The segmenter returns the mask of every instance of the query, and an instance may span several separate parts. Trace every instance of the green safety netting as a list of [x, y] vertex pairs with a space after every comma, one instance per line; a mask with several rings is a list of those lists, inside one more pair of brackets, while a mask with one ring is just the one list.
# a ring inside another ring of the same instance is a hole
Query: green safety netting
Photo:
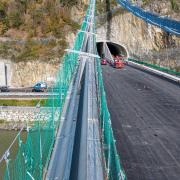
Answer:
[[[47, 91], [51, 94], [48, 97], [48, 99], [43, 107], [38, 107], [38, 112], [34, 114], [34, 124], [27, 132], [27, 138], [25, 144], [21, 140], [21, 134], [18, 135], [18, 151], [15, 159], [10, 159], [8, 150], [4, 159], [6, 166], [5, 174], [3, 180], [11, 180], [16, 179], [21, 180], [36, 179], [42, 179], [45, 174], [49, 160], [51, 155], [56, 133], [58, 128], [61, 124], [60, 119], [63, 107], [67, 94], [68, 89], [78, 65], [78, 54], [69, 52], [65, 54], [63, 62], [60, 66], [57, 76], [55, 85]], [[77, 35], [73, 49], [74, 50], [79, 51], [81, 48], [83, 42], [84, 34], [87, 24], [86, 20], [86, 16], [82, 24], [81, 29]], [[87, 17], [89, 14], [90, 5], [86, 14]]]
[[[49, 89], [50, 94], [44, 106], [39, 108], [38, 112], [34, 116], [34, 124], [32, 128], [28, 129], [27, 138], [25, 144], [21, 140], [21, 134], [18, 135], [18, 152], [15, 159], [8, 158], [8, 152], [6, 152], [7, 156], [4, 160], [6, 163], [6, 169], [4, 177], [4, 180], [19, 179], [17, 180], [32, 179], [43, 179], [47, 169], [55, 139], [55, 136], [58, 128], [61, 124], [60, 119], [64, 103], [67, 95], [68, 89], [78, 65], [78, 54], [72, 53], [65, 53], [64, 60], [59, 69], [57, 76], [56, 82], [53, 88]], [[112, 129], [110, 115], [107, 106], [105, 93], [102, 78], [101, 66], [98, 58], [96, 62], [97, 78], [97, 86], [98, 96], [100, 124], [102, 136], [102, 144], [104, 152], [102, 153], [104, 154], [105, 172], [107, 179], [117, 180], [120, 179], [126, 179], [125, 175], [120, 164], [119, 156], [116, 149], [115, 142]], [[79, 51], [83, 45], [84, 33], [83, 31], [85, 31], [87, 26], [87, 21], [90, 11], [90, 4], [80, 30], [76, 38], [73, 50]], [[95, 24], [93, 27], [95, 33]]]
[[100, 125], [102, 136], [103, 145], [105, 162], [105, 167], [107, 172], [107, 178], [113, 180], [124, 180], [127, 178], [126, 177], [122, 168], [120, 164], [120, 159], [116, 149], [115, 141], [111, 124], [110, 114], [109, 113], [106, 100], [106, 94], [105, 92], [103, 83], [101, 65], [99, 60], [98, 58], [96, 62], [97, 74], [97, 85], [99, 109], [100, 117]]
[[[105, 167], [106, 173], [106, 178], [112, 180], [125, 180], [126, 178], [125, 174], [122, 167], [121, 168], [120, 160], [119, 156], [117, 152], [115, 141], [111, 124], [111, 120], [109, 111], [108, 110], [106, 99], [106, 94], [104, 88], [102, 75], [102, 71], [100, 61], [101, 60], [97, 58], [95, 63], [96, 67], [96, 71], [97, 79], [96, 77], [97, 85], [98, 102], [99, 108], [99, 114], [100, 126], [102, 137], [102, 144], [104, 152]], [[94, 31], [95, 33], [95, 29], [94, 27]], [[93, 41], [96, 42], [96, 41], [97, 40]]]
[[[97, 88], [98, 102], [99, 114], [100, 126], [102, 138], [102, 143], [104, 158], [105, 167], [104, 168], [106, 172], [105, 173], [106, 179], [115, 180], [126, 180], [126, 177], [122, 167], [121, 168], [120, 160], [119, 156], [117, 152], [115, 141], [111, 124], [111, 120], [109, 111], [108, 110], [106, 99], [106, 94], [104, 88], [102, 75], [102, 71], [101, 66], [100, 59], [97, 58], [95, 62], [96, 70], [96, 80]], [[94, 27], [94, 32], [96, 32], [95, 25]], [[96, 37], [94, 35], [95, 40], [93, 41], [96, 42]], [[98, 54], [97, 52], [97, 48], [96, 50], [96, 54]], [[95, 12], [96, 14], [96, 10], [95, 8]]]
[[180, 76], [180, 72], [175, 71], [162, 67], [161, 67], [157, 65], [152, 64], [142, 61], [137, 60], [130, 58], [128, 58], [128, 61], [130, 61], [143, 65], [157, 70], [170, 74], [178, 76]]

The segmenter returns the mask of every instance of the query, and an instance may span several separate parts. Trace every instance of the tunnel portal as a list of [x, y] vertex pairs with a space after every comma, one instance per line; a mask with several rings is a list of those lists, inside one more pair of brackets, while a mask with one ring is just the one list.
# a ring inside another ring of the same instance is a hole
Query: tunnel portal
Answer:
[[97, 50], [100, 57], [102, 57], [103, 51], [103, 44], [104, 42], [108, 44], [107, 45], [112, 55], [117, 56], [115, 55], [120, 55], [125, 57], [126, 59], [128, 56], [128, 52], [126, 48], [127, 47], [123, 47], [125, 46], [112, 42], [108, 41], [100, 41], [102, 42], [97, 42], [96, 44], [97, 46]]

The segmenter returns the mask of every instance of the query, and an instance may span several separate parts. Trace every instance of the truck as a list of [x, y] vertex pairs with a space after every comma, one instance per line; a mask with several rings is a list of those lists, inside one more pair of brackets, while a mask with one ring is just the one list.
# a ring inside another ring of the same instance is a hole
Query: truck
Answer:
[[113, 55], [112, 54], [113, 60], [109, 61], [110, 65], [115, 68], [119, 68], [119, 69], [124, 67], [123, 58], [122, 56], [117, 56], [119, 55], [115, 56]]

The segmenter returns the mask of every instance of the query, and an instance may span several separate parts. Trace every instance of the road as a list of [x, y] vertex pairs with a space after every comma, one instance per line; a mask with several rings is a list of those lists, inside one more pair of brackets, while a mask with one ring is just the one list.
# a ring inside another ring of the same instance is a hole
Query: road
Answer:
[[121, 162], [125, 171], [128, 180], [180, 180], [180, 87], [167, 81], [128, 66], [121, 70], [119, 69], [114, 69], [108, 65], [102, 67], [103, 71], [103, 76], [109, 110], [111, 115], [112, 123], [114, 134], [117, 141], [116, 143], [118, 152], [120, 154]]

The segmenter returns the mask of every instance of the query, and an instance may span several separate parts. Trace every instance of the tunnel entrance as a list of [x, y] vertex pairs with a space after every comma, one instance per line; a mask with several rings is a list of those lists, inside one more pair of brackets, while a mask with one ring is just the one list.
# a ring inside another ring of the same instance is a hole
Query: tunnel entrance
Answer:
[[100, 57], [104, 56], [103, 55], [103, 44], [104, 42], [108, 44], [107, 45], [112, 55], [115, 56], [120, 55], [125, 57], [126, 59], [128, 56], [128, 52], [126, 48], [122, 45], [112, 42], [108, 41], [103, 41], [105, 42], [100, 41], [102, 42], [98, 42], [96, 43], [97, 47], [97, 50]]

